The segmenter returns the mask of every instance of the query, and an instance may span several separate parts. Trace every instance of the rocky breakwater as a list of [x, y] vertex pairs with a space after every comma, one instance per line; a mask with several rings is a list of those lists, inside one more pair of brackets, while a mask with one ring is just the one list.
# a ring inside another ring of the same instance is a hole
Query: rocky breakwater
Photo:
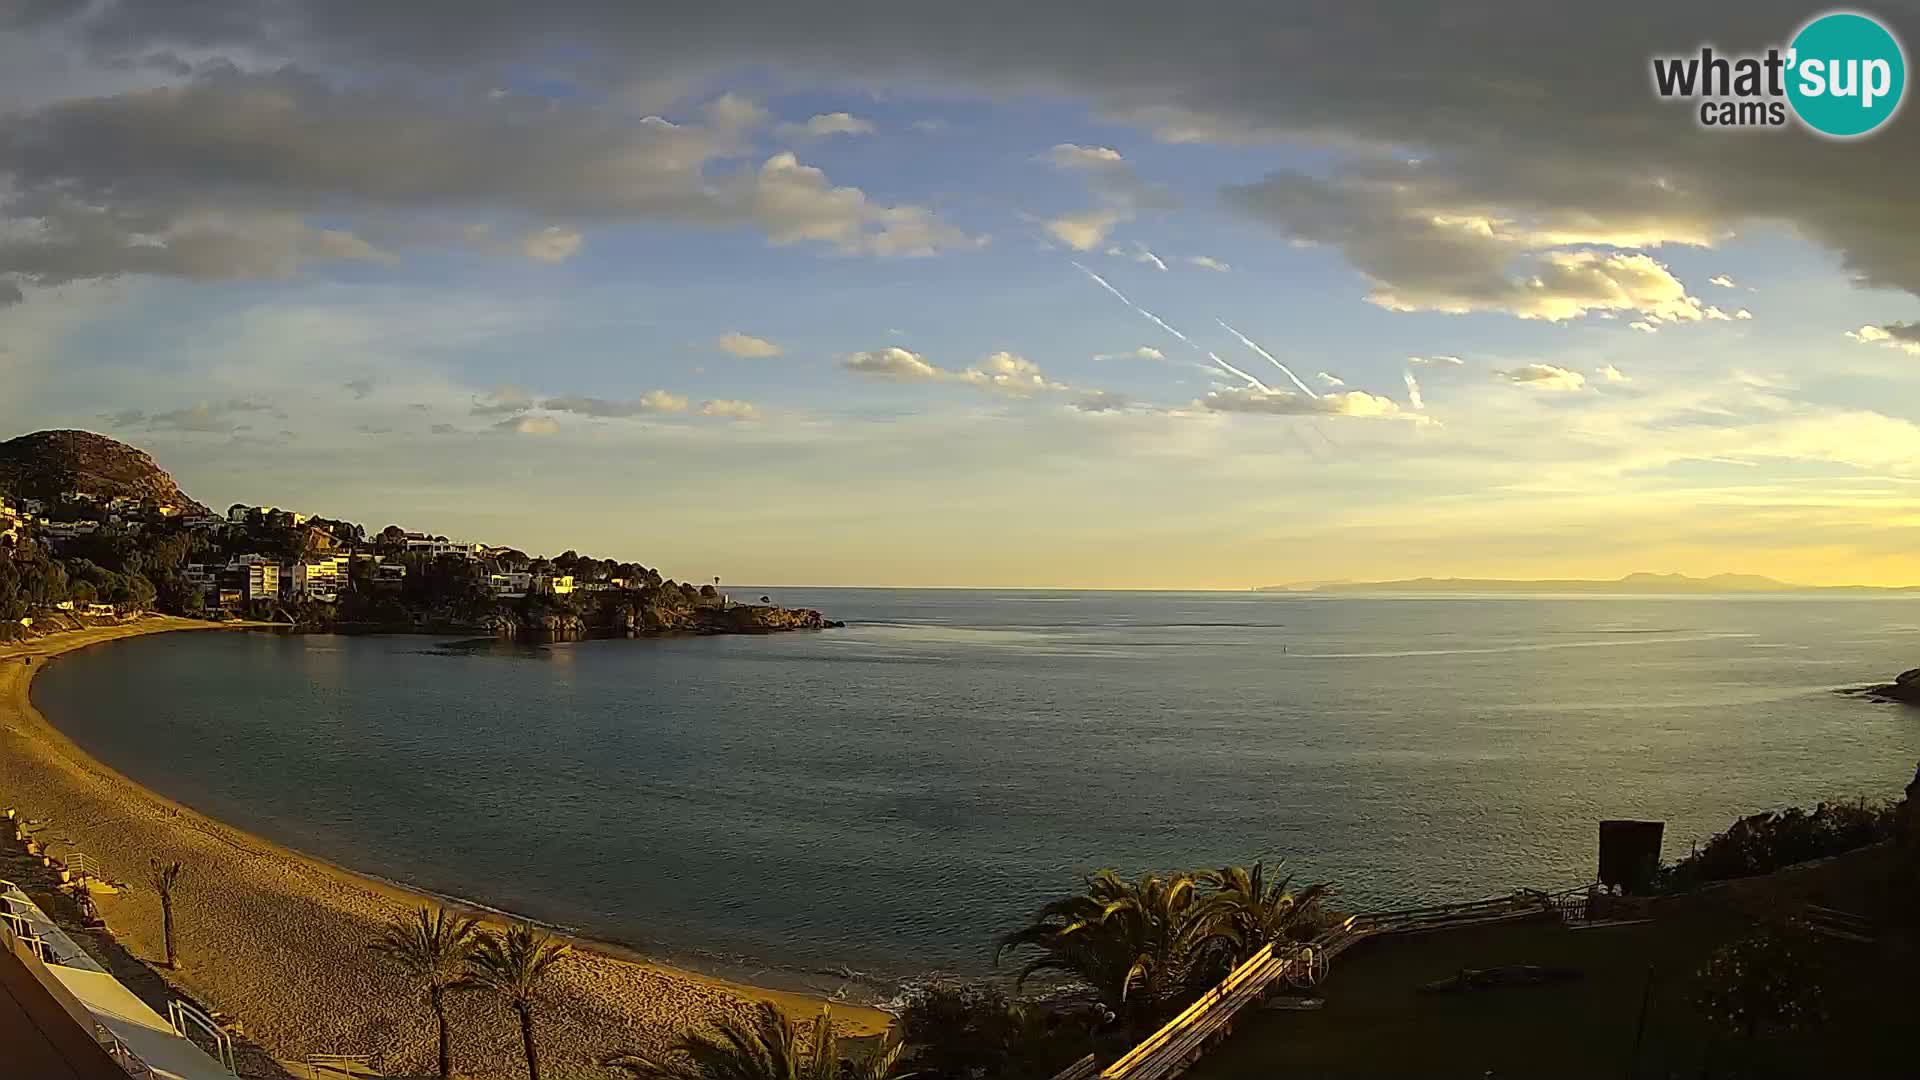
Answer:
[[697, 612], [697, 630], [706, 633], [766, 633], [810, 629], [837, 628], [845, 624], [825, 617], [816, 609], [786, 608], [775, 605], [734, 605], [723, 608], [702, 608]]

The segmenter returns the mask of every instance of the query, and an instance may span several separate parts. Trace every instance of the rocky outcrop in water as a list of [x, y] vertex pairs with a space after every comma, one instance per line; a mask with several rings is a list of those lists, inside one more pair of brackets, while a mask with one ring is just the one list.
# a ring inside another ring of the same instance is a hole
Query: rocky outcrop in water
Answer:
[[772, 605], [734, 605], [723, 609], [707, 608], [698, 610], [698, 629], [707, 632], [730, 633], [760, 633], [822, 628], [843, 625], [826, 619], [817, 609], [790, 609]]
[[1847, 692], [1879, 701], [1896, 702], [1912, 705], [1920, 705], [1920, 668], [1906, 670], [1898, 675], [1893, 682], [1858, 688]]

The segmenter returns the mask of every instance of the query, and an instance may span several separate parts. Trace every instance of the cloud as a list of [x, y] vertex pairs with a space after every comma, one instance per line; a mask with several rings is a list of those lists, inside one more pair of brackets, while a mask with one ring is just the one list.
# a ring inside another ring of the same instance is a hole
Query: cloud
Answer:
[[24, 294], [15, 282], [0, 280], [0, 308], [18, 304], [24, 301]]
[[1631, 381], [1630, 377], [1611, 364], [1605, 364], [1596, 369], [1596, 373], [1609, 383], [1625, 383]]
[[938, 118], [924, 118], [913, 121], [909, 126], [911, 130], [923, 133], [937, 133], [945, 130], [949, 126], [945, 120]]
[[1749, 320], [1753, 318], [1752, 314], [1748, 309], [1742, 308], [1737, 310], [1733, 313], [1733, 317], [1737, 320]]
[[762, 414], [760, 408], [748, 401], [725, 399], [715, 399], [703, 402], [699, 409], [700, 415], [747, 421], [760, 419]]
[[1068, 389], [1065, 385], [1046, 378], [1038, 365], [1016, 354], [1002, 351], [992, 354], [975, 366], [961, 371], [957, 377], [962, 381], [998, 392], [1021, 396], [1043, 391]]
[[1856, 330], [1843, 332], [1845, 337], [1863, 344], [1877, 345], [1900, 350], [1913, 355], [1920, 355], [1920, 323], [1896, 322], [1883, 325], [1864, 325]]
[[1091, 147], [1062, 142], [1040, 157], [1058, 168], [1067, 169], [1105, 169], [1120, 165], [1124, 159], [1117, 150], [1106, 147]]
[[731, 331], [720, 336], [715, 343], [717, 348], [734, 356], [746, 358], [768, 358], [781, 355], [782, 351], [781, 347], [768, 340], [736, 331]]
[[559, 226], [550, 226], [528, 233], [522, 240], [521, 249], [526, 256], [546, 263], [559, 263], [571, 258], [578, 253], [583, 244], [583, 236], [577, 231]]
[[1461, 366], [1464, 362], [1460, 357], [1451, 355], [1432, 355], [1430, 356], [1408, 356], [1408, 362], [1414, 365], [1431, 366]]
[[1089, 251], [1101, 246], [1110, 230], [1127, 216], [1120, 211], [1112, 209], [1095, 209], [1050, 219], [1043, 224], [1046, 232], [1057, 241], [1077, 251]]
[[1575, 391], [1582, 389], [1587, 381], [1580, 372], [1544, 363], [1529, 363], [1510, 369], [1494, 369], [1493, 376], [1504, 381], [1540, 390]]
[[[393, 259], [363, 237], [375, 225], [397, 246], [449, 246], [470, 242], [465, 232], [432, 224], [431, 214], [451, 205], [510, 218], [531, 216], [586, 221], [657, 221], [708, 228], [755, 227], [776, 245], [809, 243], [843, 255], [916, 256], [980, 244], [924, 206], [879, 204], [856, 187], [838, 186], [788, 152], [771, 156], [758, 169], [736, 167], [758, 107], [730, 95], [713, 101], [688, 123], [629, 116], [579, 103], [451, 93], [425, 94], [376, 80], [330, 80], [292, 66], [256, 73], [218, 64], [184, 83], [58, 102], [0, 120], [0, 262], [26, 281], [47, 284], [127, 274], [158, 274], [204, 279], [284, 277], [310, 262]], [[548, 225], [525, 236], [518, 247], [530, 257], [556, 262], [579, 251], [577, 229]]]
[[1394, 311], [1500, 312], [1526, 319], [1565, 321], [1593, 312], [1628, 311], [1678, 321], [1702, 319], [1701, 304], [1665, 266], [1645, 253], [1598, 250], [1588, 245], [1637, 246], [1666, 242], [1706, 243], [1706, 234], [1657, 222], [1606, 224], [1548, 215], [1527, 223], [1487, 216], [1483, 208], [1451, 203], [1460, 193], [1442, 190], [1428, 171], [1412, 166], [1376, 162], [1331, 179], [1299, 173], [1277, 173], [1260, 182], [1227, 190], [1227, 205], [1299, 242], [1337, 247], [1373, 284], [1367, 300]]
[[1131, 402], [1125, 395], [1105, 390], [1092, 390], [1082, 394], [1069, 403], [1072, 408], [1082, 412], [1098, 413], [1124, 410]]
[[551, 435], [559, 432], [561, 426], [554, 418], [542, 416], [519, 416], [503, 420], [494, 425], [496, 430], [509, 433], [529, 435]]
[[539, 408], [551, 412], [562, 412], [597, 418], [629, 418], [641, 415], [683, 413], [689, 409], [688, 398], [655, 388], [645, 392], [635, 399], [623, 401], [586, 396], [567, 396], [547, 398], [539, 401]]
[[831, 187], [822, 170], [801, 164], [792, 153], [779, 153], [765, 161], [752, 188], [753, 215], [776, 246], [812, 242], [828, 245], [843, 254], [886, 256], [928, 256], [944, 250], [961, 250], [980, 247], [984, 241], [940, 220], [931, 210], [915, 206], [886, 207], [873, 205], [858, 187]]
[[1212, 271], [1225, 273], [1231, 271], [1231, 266], [1223, 261], [1205, 255], [1187, 256], [1186, 261], [1194, 266]]
[[1640, 320], [1629, 323], [1629, 329], [1643, 333], [1652, 334], [1658, 332], [1657, 328], [1653, 323], [1644, 320]]
[[820, 138], [841, 135], [856, 136], [873, 134], [877, 128], [871, 121], [842, 112], [813, 115], [807, 122], [796, 124], [790, 123], [778, 125], [777, 133], [790, 138]]
[[1166, 272], [1168, 268], [1165, 262], [1158, 256], [1143, 245], [1136, 245], [1137, 253], [1133, 259], [1137, 262], [1144, 263], [1152, 266], [1162, 272]]
[[[1037, 158], [1057, 168], [1082, 175], [1101, 205], [1081, 212], [1054, 217], [1043, 224], [1053, 239], [1081, 252], [1099, 248], [1114, 225], [1131, 220], [1139, 211], [1173, 209], [1179, 202], [1166, 187], [1145, 182], [1117, 150], [1062, 142]], [[1138, 260], [1165, 269], [1165, 263], [1141, 245]]]
[[1403, 376], [1408, 395], [1409, 403], [1414, 410], [1424, 410], [1425, 407], [1420, 385], [1411, 371], [1404, 371]]
[[1728, 289], [1733, 289], [1738, 287], [1733, 279], [1729, 276], [1725, 274], [1718, 274], [1709, 278], [1709, 284]]
[[[498, 87], [494, 73], [550, 72], [561, 53], [571, 96], [589, 102], [650, 85], [686, 88], [744, 69], [791, 73], [848, 72], [962, 89], [985, 99], [1041, 90], [1173, 142], [1294, 143], [1328, 159], [1322, 170], [1333, 189], [1350, 189], [1393, 167], [1414, 174], [1390, 199], [1384, 225], [1346, 233], [1337, 243], [1389, 296], [1436, 284], [1381, 274], [1380, 248], [1426, 247], [1420, 262], [1436, 266], [1430, 232], [1482, 220], [1493, 233], [1523, 235], [1513, 277], [1523, 282], [1538, 251], [1589, 245], [1712, 243], [1750, 222], [1775, 222], [1834, 252], [1850, 279], [1865, 286], [1920, 289], [1920, 212], [1905, 190], [1920, 161], [1920, 143], [1903, 127], [1852, 143], [1843, 176], [1797, 132], [1761, 139], [1705, 138], [1685, 111], [1623, 89], [1622, 72], [1645, 72], [1648, 42], [1776, 42], [1807, 10], [1782, 0], [1727, 6], [1621, 0], [1604, 18], [1522, 0], [1396, 7], [1392, 33], [1351, 5], [1315, 5], [1296, 14], [1277, 38], [1256, 4], [1169, 5], [1117, 0], [1090, 21], [1078, 7], [993, 0], [929, 14], [917, 5], [862, 7], [857, 16], [826, 0], [761, 0], [677, 10], [671, 20], [612, 0], [574, 0], [491, 7], [483, 19], [452, 0], [292, 0], [232, 7], [176, 0], [103, 0], [32, 5], [37, 31], [65, 47], [35, 52], [93, 58], [116, 79], [156, 77], [149, 57], [229, 57], [360, 74], [406, 71], [443, 98], [462, 80]], [[6, 75], [6, 89], [31, 104], [47, 100], [42, 65]], [[550, 162], [602, 161], [606, 154], [543, 153], [519, 139], [496, 141], [557, 175]], [[1485, 303], [1486, 289], [1469, 287], [1438, 294]], [[572, 105], [556, 108], [553, 127], [574, 126]], [[533, 95], [510, 94], [482, 105], [509, 106]], [[1569, 137], [1565, 117], [1581, 114], [1580, 138]], [[1478, 259], [1459, 268], [1469, 280], [1488, 264]], [[248, 157], [207, 155], [224, 166]]]
[[244, 417], [258, 413], [285, 420], [285, 414], [270, 404], [256, 400], [235, 398], [216, 402], [202, 401], [190, 407], [153, 414], [134, 409], [104, 415], [100, 417], [112, 427], [188, 433], [230, 434], [251, 430], [251, 424], [238, 422]]
[[841, 366], [845, 369], [868, 377], [898, 382], [948, 382], [961, 383], [1012, 396], [1025, 396], [1044, 391], [1064, 391], [1071, 388], [1046, 377], [1038, 365], [1014, 353], [1003, 351], [992, 354], [972, 367], [956, 370], [936, 366], [917, 354], [899, 347], [889, 347], [881, 350], [851, 354], [842, 360]]
[[454, 425], [445, 423], [436, 423], [431, 426], [430, 430], [431, 434], [438, 435], [444, 435], [455, 434], [459, 430]]
[[523, 412], [532, 406], [532, 399], [521, 387], [506, 385], [495, 389], [483, 395], [474, 398], [471, 409], [472, 415], [497, 415]]
[[900, 347], [888, 347], [877, 351], [854, 353], [843, 359], [840, 365], [847, 370], [870, 377], [906, 382], [939, 380], [942, 376], [941, 370], [925, 361], [920, 355]]
[[1344, 380], [1337, 376], [1325, 371], [1321, 371], [1316, 374], [1316, 378], [1324, 384], [1330, 387], [1341, 387], [1345, 386]]
[[1357, 390], [1324, 394], [1317, 398], [1286, 390], [1263, 391], [1250, 387], [1217, 390], [1196, 401], [1195, 407], [1217, 412], [1252, 413], [1274, 415], [1319, 415], [1367, 418], [1392, 418], [1406, 415], [1392, 399]]
[[1096, 354], [1093, 358], [1097, 360], [1130, 359], [1137, 359], [1151, 361], [1161, 361], [1165, 359], [1165, 355], [1161, 350], [1148, 346], [1141, 346], [1133, 350], [1121, 353]]
[[347, 381], [343, 385], [352, 395], [356, 399], [364, 399], [372, 394], [375, 384], [372, 378], [363, 377]]

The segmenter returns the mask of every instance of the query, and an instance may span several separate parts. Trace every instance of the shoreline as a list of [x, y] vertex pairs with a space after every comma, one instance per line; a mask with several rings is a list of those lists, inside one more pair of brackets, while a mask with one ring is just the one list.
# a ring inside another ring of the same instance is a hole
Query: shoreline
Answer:
[[[52, 819], [44, 832], [57, 848], [84, 850], [104, 878], [131, 887], [96, 899], [121, 943], [150, 963], [161, 953], [158, 906], [145, 882], [147, 857], [179, 858], [188, 870], [175, 902], [182, 968], [166, 977], [235, 1021], [279, 1058], [298, 1061], [310, 1053], [379, 1053], [388, 1069], [426, 1068], [432, 1055], [433, 1027], [423, 997], [367, 949], [389, 919], [425, 904], [446, 904], [498, 927], [502, 913], [361, 874], [229, 826], [152, 791], [93, 758], [38, 712], [30, 702], [30, 680], [54, 657], [108, 642], [160, 632], [256, 628], [254, 624], [210, 623], [152, 615], [132, 623], [62, 632], [0, 647], [0, 801], [30, 819]], [[562, 933], [575, 952], [556, 969], [538, 1020], [543, 1059], [563, 1068], [596, 1065], [601, 1056], [626, 1049], [663, 1049], [682, 1031], [761, 999], [775, 1002], [800, 1021], [816, 1013], [824, 997], [754, 986], [655, 962], [624, 946]], [[457, 995], [450, 1010], [457, 1067], [470, 1077], [517, 1076], [521, 1071], [516, 1023], [507, 1008], [484, 996]], [[853, 1036], [879, 1033], [891, 1019], [874, 1008], [835, 1004], [836, 1024]]]

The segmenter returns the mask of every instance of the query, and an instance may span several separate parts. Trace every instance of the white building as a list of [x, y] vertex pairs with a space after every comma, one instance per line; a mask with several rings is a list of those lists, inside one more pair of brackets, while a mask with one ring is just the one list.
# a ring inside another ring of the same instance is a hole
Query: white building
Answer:
[[188, 564], [183, 568], [182, 576], [191, 587], [204, 594], [216, 592], [219, 576], [216, 567], [205, 564]]
[[48, 538], [59, 540], [70, 540], [81, 536], [92, 535], [100, 527], [98, 522], [81, 520], [69, 522], [50, 522], [45, 525], [43, 531]]
[[484, 554], [485, 549], [483, 545], [452, 541], [430, 537], [409, 537], [405, 541], [405, 552], [410, 555], [424, 555], [435, 558], [444, 555], [454, 555], [470, 559], [478, 558]]
[[311, 600], [329, 603], [335, 602], [348, 581], [348, 559], [344, 554], [307, 559], [292, 564], [290, 575], [283, 584], [290, 598]]
[[529, 572], [502, 572], [489, 574], [489, 586], [497, 597], [523, 597], [533, 588], [534, 578]]
[[280, 593], [281, 566], [275, 562], [259, 562], [238, 567], [237, 584], [247, 602], [278, 598]]

